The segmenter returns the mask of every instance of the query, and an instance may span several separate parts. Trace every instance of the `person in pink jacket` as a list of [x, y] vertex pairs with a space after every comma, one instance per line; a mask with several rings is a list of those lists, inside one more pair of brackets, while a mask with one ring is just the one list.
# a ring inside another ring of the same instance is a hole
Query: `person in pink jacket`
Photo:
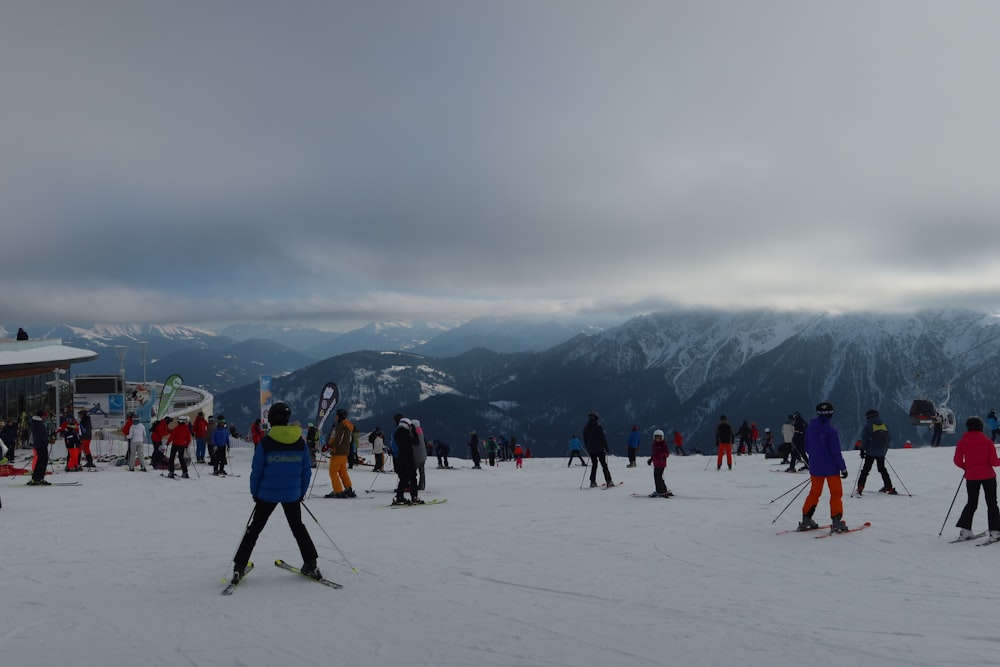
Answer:
[[980, 487], [985, 495], [990, 540], [1000, 539], [1000, 512], [997, 501], [997, 482], [994, 467], [1000, 466], [1000, 462], [993, 441], [983, 433], [984, 423], [980, 417], [974, 416], [967, 419], [966, 424], [967, 431], [959, 440], [955, 447], [954, 464], [965, 471], [965, 476], [968, 500], [956, 524], [960, 529], [959, 539], [971, 539], [976, 536], [971, 529], [974, 515], [978, 506]]

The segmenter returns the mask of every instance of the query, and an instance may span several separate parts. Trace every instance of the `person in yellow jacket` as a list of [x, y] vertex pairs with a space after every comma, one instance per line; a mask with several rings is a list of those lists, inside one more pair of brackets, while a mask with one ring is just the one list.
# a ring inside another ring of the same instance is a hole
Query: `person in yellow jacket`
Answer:
[[348, 457], [350, 453], [353, 438], [354, 426], [347, 418], [347, 411], [342, 408], [336, 411], [336, 424], [327, 444], [330, 455], [329, 470], [333, 491], [325, 496], [329, 498], [351, 498], [356, 497], [348, 471]]

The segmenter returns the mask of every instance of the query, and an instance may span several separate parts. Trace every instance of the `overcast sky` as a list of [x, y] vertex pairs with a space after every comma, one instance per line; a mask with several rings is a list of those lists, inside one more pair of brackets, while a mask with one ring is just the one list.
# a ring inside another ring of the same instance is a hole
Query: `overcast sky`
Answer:
[[628, 313], [691, 307], [902, 311], [943, 305], [1000, 308], [1000, 83], [1000, 3], [988, 1], [680, 2], [499, 1], [5, 0], [0, 7], [0, 208], [3, 217], [1, 314], [5, 323], [282, 321], [345, 330], [367, 321], [406, 318], [464, 318], [496, 314]]

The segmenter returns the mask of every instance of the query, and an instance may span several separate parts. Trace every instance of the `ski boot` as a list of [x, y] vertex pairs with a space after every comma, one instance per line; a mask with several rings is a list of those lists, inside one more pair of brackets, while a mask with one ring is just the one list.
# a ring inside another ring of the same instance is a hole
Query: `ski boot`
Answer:
[[184, 479], [189, 479], [189, 477], [188, 473], [185, 472], [180, 476]]
[[966, 541], [974, 538], [975, 534], [971, 529], [961, 528], [958, 538], [960, 540]]
[[230, 583], [234, 585], [238, 584], [243, 577], [245, 573], [245, 567], [234, 566], [234, 570]]
[[590, 488], [595, 488], [599, 486], [596, 482], [592, 480], [590, 483]]
[[400, 505], [407, 505], [411, 504], [409, 501], [402, 497], [395, 497], [392, 502], [391, 505], [395, 506]]
[[858, 486], [856, 492], [857, 497], [862, 497], [864, 488], [863, 486]]
[[897, 491], [892, 487], [885, 487], [883, 491], [880, 491], [887, 494], [888, 495], [898, 495]]
[[831, 528], [831, 533], [840, 533], [847, 532], [848, 528], [846, 524], [842, 519], [842, 515], [839, 514], [832, 517]]
[[425, 501], [422, 500], [415, 496], [413, 496], [408, 504], [415, 505], [425, 504]]
[[315, 561], [310, 562], [304, 563], [300, 569], [302, 575], [318, 580], [323, 579]]
[[815, 507], [814, 507], [807, 512], [803, 513], [801, 522], [800, 520], [797, 530], [802, 531], [818, 529], [819, 525], [814, 521], [812, 517]]

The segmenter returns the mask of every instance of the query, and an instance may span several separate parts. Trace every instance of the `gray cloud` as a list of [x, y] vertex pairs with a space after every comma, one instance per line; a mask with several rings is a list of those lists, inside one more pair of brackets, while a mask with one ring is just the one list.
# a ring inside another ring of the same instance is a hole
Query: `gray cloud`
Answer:
[[303, 2], [281, 7], [265, 2], [8, 2], [0, 28], [0, 82], [8, 93], [0, 110], [0, 199], [5, 220], [3, 312], [26, 321], [207, 321], [287, 318], [339, 322], [412, 316], [439, 317], [707, 306], [902, 310], [959, 303], [997, 308], [1000, 262], [990, 248], [1000, 204], [993, 180], [1000, 94], [990, 83], [1000, 51], [992, 34], [1000, 9], [989, 3], [954, 6], [935, 2], [851, 2], [815, 6], [792, 2]]

